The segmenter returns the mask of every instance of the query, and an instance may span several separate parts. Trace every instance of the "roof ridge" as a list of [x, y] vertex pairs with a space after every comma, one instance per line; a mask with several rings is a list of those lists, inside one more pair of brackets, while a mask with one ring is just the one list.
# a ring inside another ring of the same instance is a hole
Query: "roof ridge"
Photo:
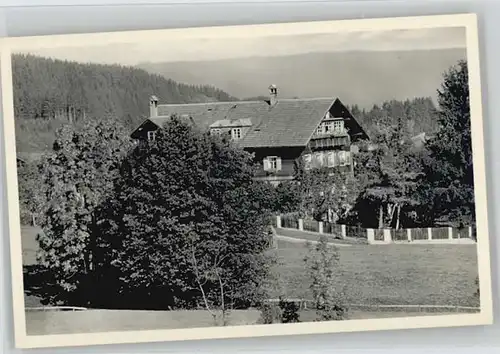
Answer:
[[267, 103], [264, 101], [217, 101], [213, 102], [204, 102], [188, 103], [168, 104], [159, 104], [158, 107], [162, 106], [163, 107], [173, 107], [180, 106], [193, 105], [191, 106], [198, 105], [198, 106], [205, 105], [227, 104], [231, 104], [252, 103]]
[[305, 101], [324, 100], [331, 100], [332, 102], [336, 100], [337, 98], [336, 96], [332, 97], [328, 97], [324, 96], [326, 97], [320, 97], [302, 98], [279, 98], [277, 99], [277, 103], [279, 103], [281, 101]]
[[[168, 107], [174, 107], [190, 105], [195, 106], [195, 105], [200, 106], [204, 105], [231, 104], [241, 104], [260, 103], [264, 103], [268, 104], [267, 100], [256, 100], [248, 101], [242, 100], [240, 101], [224, 101], [202, 102], [190, 103], [160, 104], [157, 106]], [[334, 101], [338, 98], [335, 96], [330, 97], [325, 95], [324, 97], [320, 97], [298, 98], [278, 98], [276, 104], [283, 101], [308, 101], [325, 100], [329, 100]]]

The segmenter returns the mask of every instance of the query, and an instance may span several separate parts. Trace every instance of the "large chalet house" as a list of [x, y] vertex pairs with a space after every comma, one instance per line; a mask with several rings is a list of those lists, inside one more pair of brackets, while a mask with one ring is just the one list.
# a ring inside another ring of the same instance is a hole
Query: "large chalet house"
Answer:
[[132, 139], [145, 140], [153, 140], [156, 132], [173, 115], [190, 118], [196, 125], [210, 131], [210, 134], [227, 134], [237, 144], [254, 155], [256, 161], [260, 163], [260, 168], [254, 178], [268, 181], [276, 185], [283, 181], [292, 179], [295, 171], [295, 160], [302, 158], [306, 169], [324, 166], [341, 169], [345, 171], [353, 171], [354, 161], [353, 156], [358, 150], [356, 143], [369, 137], [348, 110], [338, 98], [278, 99], [277, 87], [272, 84], [269, 88], [269, 99], [260, 101], [245, 101], [180, 104], [158, 104], [158, 99], [153, 95], [149, 101], [150, 115], [131, 135]]

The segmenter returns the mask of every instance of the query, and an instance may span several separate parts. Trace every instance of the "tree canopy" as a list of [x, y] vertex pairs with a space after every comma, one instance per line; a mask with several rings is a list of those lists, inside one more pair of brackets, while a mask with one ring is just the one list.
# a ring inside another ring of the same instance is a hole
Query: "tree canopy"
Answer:
[[470, 115], [468, 76], [467, 61], [461, 61], [444, 74], [444, 80], [441, 88], [438, 92], [439, 107], [438, 116], [439, 129], [434, 139], [429, 142], [428, 147], [429, 152], [423, 161], [425, 176], [427, 183], [422, 186], [422, 191], [427, 197], [427, 204], [433, 212], [432, 218], [439, 221], [444, 219], [454, 221], [458, 224], [469, 224], [474, 222], [475, 216], [474, 187]]
[[151, 74], [138, 68], [116, 65], [104, 65], [92, 63], [80, 63], [40, 57], [32, 55], [16, 54], [12, 57], [14, 107], [16, 126], [17, 150], [23, 152], [50, 150], [57, 129], [68, 122], [72, 123], [90, 118], [106, 119], [117, 117], [122, 125], [132, 129], [148, 116], [148, 103], [150, 95], [155, 95], [164, 103], [185, 103], [236, 100], [232, 96], [212, 86], [199, 86], [182, 84], [158, 75]]
[[93, 235], [96, 231], [95, 209], [104, 199], [118, 176], [117, 172], [120, 162], [131, 145], [128, 136], [115, 122], [90, 120], [77, 130], [68, 125], [58, 130], [52, 153], [47, 154], [39, 164], [42, 177], [41, 189], [45, 192], [42, 205], [43, 217], [40, 222], [44, 231], [37, 236], [40, 247], [38, 255], [39, 261], [54, 274], [57, 285], [61, 287], [62, 302], [67, 294], [75, 292], [81, 283], [84, 276], [93, 269], [92, 246]]
[[262, 281], [266, 277], [269, 259], [266, 253], [270, 245], [269, 224], [269, 212], [272, 206], [268, 197], [270, 185], [253, 181], [254, 167], [251, 155], [233, 146], [230, 141], [199, 131], [188, 122], [174, 116], [158, 133], [154, 141], [138, 145], [120, 167], [120, 178], [115, 183], [112, 194], [99, 209], [99, 241], [98, 261], [103, 284], [120, 294], [122, 306], [128, 307], [167, 308], [198, 306], [221, 307], [241, 306], [252, 302]]

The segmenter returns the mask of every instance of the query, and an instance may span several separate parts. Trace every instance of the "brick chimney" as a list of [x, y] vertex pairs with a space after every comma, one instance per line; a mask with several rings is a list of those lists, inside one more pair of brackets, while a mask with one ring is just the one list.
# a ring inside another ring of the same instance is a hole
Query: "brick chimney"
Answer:
[[270, 100], [270, 106], [274, 106], [277, 102], [277, 89], [276, 85], [273, 84], [269, 86]]
[[154, 117], [158, 116], [158, 99], [155, 95], [151, 96], [149, 101], [150, 117]]

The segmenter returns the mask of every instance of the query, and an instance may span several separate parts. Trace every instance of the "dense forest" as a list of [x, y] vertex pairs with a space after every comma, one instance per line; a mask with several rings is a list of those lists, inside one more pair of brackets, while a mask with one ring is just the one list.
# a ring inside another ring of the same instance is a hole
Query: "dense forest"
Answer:
[[[127, 128], [132, 129], [147, 116], [149, 95], [156, 94], [162, 103], [188, 103], [239, 100], [226, 92], [211, 86], [187, 85], [132, 67], [71, 62], [28, 55], [13, 55], [13, 79], [17, 148], [20, 153], [37, 153], [49, 149], [54, 139], [55, 131], [64, 124], [70, 122], [79, 126], [88, 117], [97, 117], [101, 119], [116, 119]], [[403, 101], [389, 101], [373, 106], [371, 110], [361, 109], [355, 104], [348, 106], [353, 114], [370, 136], [378, 122], [386, 118], [403, 119], [407, 122], [409, 131], [414, 135], [424, 132], [431, 134], [437, 130], [436, 110], [432, 99], [426, 97]], [[243, 100], [265, 99], [268, 97], [260, 96]]]
[[120, 120], [126, 127], [132, 128], [145, 118], [148, 112], [148, 97], [153, 94], [159, 97], [162, 103], [180, 103], [236, 100], [222, 90], [209, 86], [199, 86], [182, 84], [137, 68], [114, 65], [86, 64], [39, 57], [31, 55], [16, 54], [12, 56], [13, 74], [14, 106], [17, 134], [17, 150], [21, 152], [36, 152], [49, 149], [54, 139], [55, 130], [64, 123], [70, 121], [77, 123], [89, 116]]
[[374, 105], [370, 110], [360, 109], [358, 105], [347, 105], [350, 111], [369, 136], [373, 135], [377, 129], [376, 126], [380, 122], [396, 124], [401, 121], [405, 123], [407, 132], [412, 135], [416, 135], [422, 133], [429, 135], [433, 135], [438, 131], [439, 127], [436, 107], [433, 101], [430, 97], [420, 97], [403, 101], [392, 100], [384, 102], [380, 105]]

